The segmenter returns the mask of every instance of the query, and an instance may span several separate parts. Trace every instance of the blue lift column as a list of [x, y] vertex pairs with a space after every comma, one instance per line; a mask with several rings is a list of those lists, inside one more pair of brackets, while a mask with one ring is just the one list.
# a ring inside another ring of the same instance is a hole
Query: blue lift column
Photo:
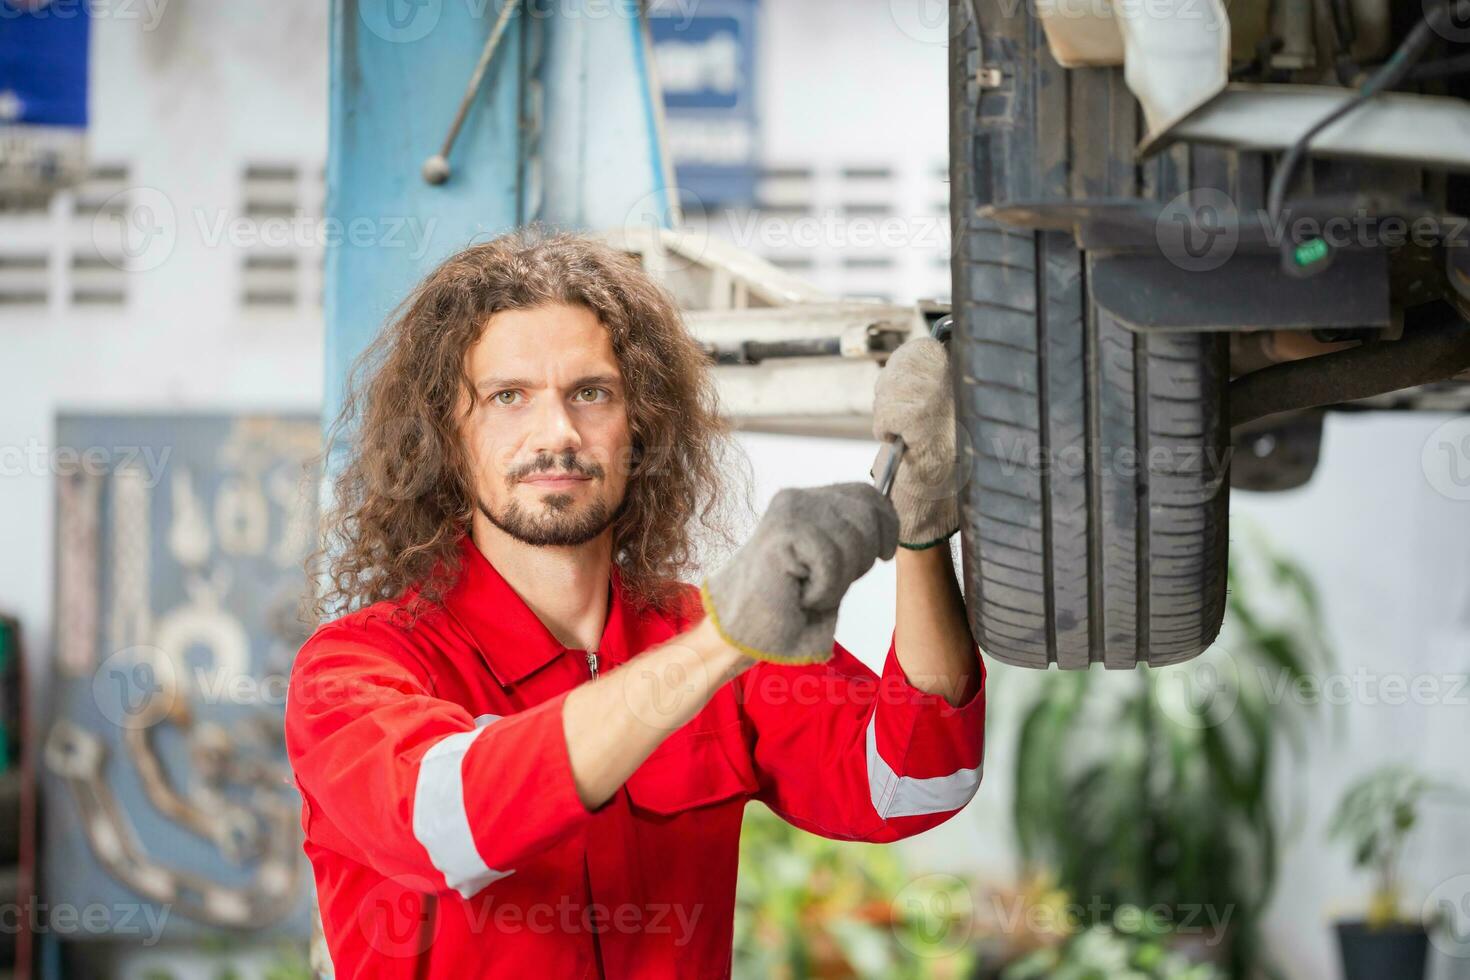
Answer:
[[[662, 108], [651, 73], [648, 33], [636, 0], [536, 0], [528, 5], [508, 0], [332, 0], [326, 218], [330, 236], [325, 267], [325, 426], [338, 415], [348, 368], [419, 279], [442, 259], [464, 247], [536, 219], [567, 228], [596, 231], [630, 224], [668, 226], [677, 219], [669, 207], [668, 163], [661, 149]], [[452, 175], [443, 184], [430, 184], [423, 175], [425, 161], [440, 151], [488, 40], [507, 3], [514, 7], [448, 157]]]

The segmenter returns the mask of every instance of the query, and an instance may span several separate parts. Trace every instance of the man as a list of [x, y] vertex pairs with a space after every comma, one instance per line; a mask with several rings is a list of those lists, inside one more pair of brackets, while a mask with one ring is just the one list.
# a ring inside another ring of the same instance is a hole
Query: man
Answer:
[[[865, 483], [780, 492], [741, 550], [699, 586], [684, 584], [698, 524], [718, 530], [727, 428], [719, 417], [705, 358], [667, 295], [627, 257], [581, 236], [517, 233], [462, 251], [426, 277], [364, 358], [340, 422], [357, 421], [317, 565], [327, 586], [320, 607], [352, 610], [318, 628], [295, 659], [285, 725], [326, 938], [337, 977], [709, 977], [729, 974], [738, 836], [745, 801], [758, 798], [793, 825], [833, 838], [889, 843], [940, 824], [972, 798], [981, 776], [984, 671], [968, 628], [947, 542], [960, 522], [953, 490], [953, 420], [943, 345], [928, 338], [903, 345], [879, 375], [875, 432], [903, 437], [909, 447], [890, 502]], [[897, 551], [896, 628], [880, 678], [833, 640], [838, 604], [852, 581]]]

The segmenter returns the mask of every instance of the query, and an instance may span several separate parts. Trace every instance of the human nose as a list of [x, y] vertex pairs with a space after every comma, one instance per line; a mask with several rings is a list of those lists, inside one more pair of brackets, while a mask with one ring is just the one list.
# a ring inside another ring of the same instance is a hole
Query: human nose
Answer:
[[582, 444], [580, 434], [566, 405], [560, 397], [550, 394], [538, 399], [533, 411], [533, 427], [529, 435], [526, 448], [536, 454], [544, 453], [559, 454], [569, 449], [578, 451]]

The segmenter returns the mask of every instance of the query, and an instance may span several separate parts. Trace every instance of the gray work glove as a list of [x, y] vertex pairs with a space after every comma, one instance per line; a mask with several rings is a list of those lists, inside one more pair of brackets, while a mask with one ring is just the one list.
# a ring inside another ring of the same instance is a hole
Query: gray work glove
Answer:
[[922, 549], [943, 543], [960, 528], [957, 491], [954, 407], [947, 352], [943, 343], [932, 337], [916, 337], [905, 342], [890, 355], [875, 381], [873, 435], [880, 441], [901, 437], [907, 446], [894, 480], [891, 497], [900, 520], [899, 543], [909, 549]]
[[814, 488], [786, 488], [777, 493], [749, 539], [722, 568], [707, 577], [700, 588], [705, 611], [722, 637], [749, 657], [774, 663], [797, 664], [822, 662], [832, 658], [838, 605], [851, 584], [868, 570], [877, 558], [890, 559], [896, 551], [899, 520], [890, 502], [868, 483], [848, 483]]

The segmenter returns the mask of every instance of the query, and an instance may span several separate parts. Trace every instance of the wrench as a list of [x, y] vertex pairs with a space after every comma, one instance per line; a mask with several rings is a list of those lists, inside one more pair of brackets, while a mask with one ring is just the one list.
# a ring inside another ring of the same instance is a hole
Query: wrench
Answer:
[[[886, 496], [890, 495], [895, 478], [906, 449], [905, 444], [901, 438], [896, 438], [886, 441], [880, 449], [870, 473], [874, 478], [874, 487]], [[942, 341], [947, 341], [952, 332], [952, 315], [945, 315], [934, 322], [931, 327], [931, 336]]]

